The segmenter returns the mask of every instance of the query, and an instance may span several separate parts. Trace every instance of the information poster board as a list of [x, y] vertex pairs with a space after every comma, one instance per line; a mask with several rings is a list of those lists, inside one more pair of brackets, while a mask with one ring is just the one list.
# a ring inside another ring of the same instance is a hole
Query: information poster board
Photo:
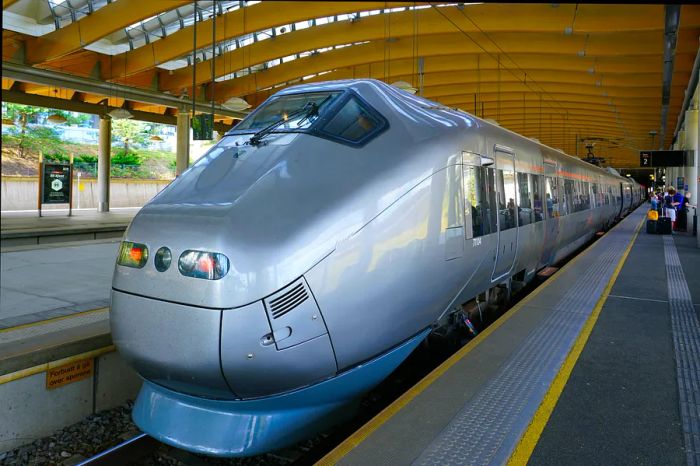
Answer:
[[41, 218], [42, 214], [42, 205], [47, 204], [68, 204], [69, 208], [68, 216], [72, 216], [72, 194], [73, 156], [71, 155], [70, 164], [56, 163], [45, 163], [40, 153], [39, 170], [39, 174], [38, 213]]
[[71, 165], [44, 163], [42, 173], [43, 186], [42, 187], [42, 204], [66, 204], [70, 202], [71, 186]]

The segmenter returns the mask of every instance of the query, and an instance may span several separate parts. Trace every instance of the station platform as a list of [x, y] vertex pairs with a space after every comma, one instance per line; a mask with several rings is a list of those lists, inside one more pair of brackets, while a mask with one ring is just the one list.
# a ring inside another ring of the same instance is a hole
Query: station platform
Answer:
[[[0, 412], [0, 452], [14, 448], [51, 434], [96, 412], [114, 407], [134, 398], [141, 383], [140, 378], [120, 357], [112, 344], [109, 321], [109, 299], [112, 275], [120, 238], [5, 247], [0, 250], [0, 398], [3, 408]], [[63, 373], [80, 374], [69, 379]], [[86, 228], [95, 228], [89, 220]]]
[[110, 239], [3, 248], [0, 252], [0, 329], [5, 329], [91, 310], [99, 309], [108, 306], [112, 275], [120, 239]]
[[585, 250], [455, 354], [318, 462], [323, 465], [373, 465], [602, 464], [700, 464], [700, 327], [697, 316], [700, 311], [700, 251], [693, 236], [681, 234], [671, 236], [647, 235], [643, 228], [647, 207], [643, 205]]
[[38, 217], [38, 211], [3, 211], [0, 216], [0, 248], [20, 246], [110, 238], [120, 238], [133, 218], [141, 207], [129, 208], [113, 208], [108, 212], [102, 213], [92, 209], [74, 209], [69, 217], [67, 209], [43, 209], [42, 217]]

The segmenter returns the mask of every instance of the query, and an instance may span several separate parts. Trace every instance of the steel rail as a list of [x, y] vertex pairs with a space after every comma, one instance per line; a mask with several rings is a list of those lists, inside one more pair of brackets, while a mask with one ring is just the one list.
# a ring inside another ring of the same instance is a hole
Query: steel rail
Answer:
[[158, 441], [144, 433], [142, 433], [123, 442], [100, 453], [79, 463], [78, 466], [106, 466], [110, 465], [117, 466], [128, 464], [153, 452], [161, 445]]

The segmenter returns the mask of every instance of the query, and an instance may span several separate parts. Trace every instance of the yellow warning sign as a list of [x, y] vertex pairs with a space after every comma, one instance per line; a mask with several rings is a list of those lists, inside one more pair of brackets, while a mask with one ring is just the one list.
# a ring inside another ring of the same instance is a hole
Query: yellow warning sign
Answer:
[[50, 369], [46, 370], [46, 389], [52, 389], [90, 377], [93, 373], [93, 358], [81, 360]]

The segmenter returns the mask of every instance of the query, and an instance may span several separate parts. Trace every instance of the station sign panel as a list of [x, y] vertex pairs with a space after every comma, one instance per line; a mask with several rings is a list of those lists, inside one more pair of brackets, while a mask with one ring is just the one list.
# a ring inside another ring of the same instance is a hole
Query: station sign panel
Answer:
[[71, 165], [59, 164], [53, 164], [45, 163], [41, 165], [43, 170], [42, 177], [43, 181], [42, 198], [41, 200], [43, 204], [65, 204], [70, 202], [71, 180]]
[[652, 150], [650, 151], [640, 151], [640, 165], [642, 168], [663, 167], [681, 167], [686, 165], [686, 151], [678, 150]]

